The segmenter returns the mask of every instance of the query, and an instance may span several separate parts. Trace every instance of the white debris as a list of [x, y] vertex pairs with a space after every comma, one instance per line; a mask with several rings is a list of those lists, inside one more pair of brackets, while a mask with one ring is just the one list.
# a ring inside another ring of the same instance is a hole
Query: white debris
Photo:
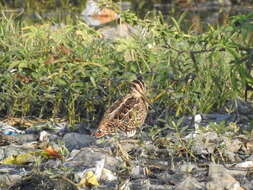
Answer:
[[26, 132], [16, 129], [16, 128], [9, 125], [3, 122], [0, 122], [0, 131], [3, 133], [9, 135], [6, 133], [14, 133], [19, 134], [23, 134]]
[[244, 161], [246, 162], [239, 163], [235, 165], [235, 167], [244, 168], [253, 168], [253, 161]]
[[49, 137], [51, 135], [47, 132], [46, 131], [42, 131], [41, 133], [40, 131], [39, 141], [44, 142], [49, 142]]
[[96, 162], [95, 175], [97, 177], [98, 181], [101, 177], [105, 162], [105, 161], [104, 157], [103, 159]]

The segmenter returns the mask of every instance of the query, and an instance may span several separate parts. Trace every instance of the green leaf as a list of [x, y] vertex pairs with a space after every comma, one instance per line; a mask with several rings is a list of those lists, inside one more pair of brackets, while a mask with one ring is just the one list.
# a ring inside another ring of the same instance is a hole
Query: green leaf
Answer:
[[55, 81], [56, 84], [60, 86], [66, 86], [67, 84], [68, 83], [64, 80], [60, 78], [56, 78]]
[[91, 75], [90, 78], [92, 84], [96, 89], [97, 86], [95, 80]]

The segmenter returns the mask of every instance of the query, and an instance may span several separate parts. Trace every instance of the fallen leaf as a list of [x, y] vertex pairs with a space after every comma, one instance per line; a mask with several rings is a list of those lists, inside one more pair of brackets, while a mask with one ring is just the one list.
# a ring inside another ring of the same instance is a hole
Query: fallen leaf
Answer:
[[93, 171], [90, 171], [86, 172], [84, 176], [81, 180], [78, 185], [79, 187], [92, 186], [98, 186], [99, 184], [97, 178], [94, 174]]
[[9, 157], [8, 157], [0, 162], [2, 164], [10, 164], [21, 165], [26, 164], [32, 162], [34, 162], [35, 158], [35, 152], [31, 152], [29, 153], [21, 154], [17, 155], [13, 155]]
[[42, 155], [49, 157], [57, 158], [62, 159], [63, 158], [61, 154], [55, 150], [50, 146], [46, 148], [42, 151]]

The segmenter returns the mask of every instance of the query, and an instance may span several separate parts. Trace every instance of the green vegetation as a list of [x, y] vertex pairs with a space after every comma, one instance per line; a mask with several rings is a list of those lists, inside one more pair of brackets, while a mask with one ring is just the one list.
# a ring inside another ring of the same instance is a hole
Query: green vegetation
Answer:
[[[62, 1], [54, 0], [38, 1], [28, 0], [22, 1], [24, 0], [11, 0], [13, 1], [5, 0], [0, 0], [0, 7], [11, 8], [17, 8], [17, 7], [32, 11], [40, 11], [53, 9], [61, 7], [61, 8], [79, 10], [77, 9], [82, 8], [84, 7], [87, 0], [72, 0], [74, 1], [66, 0], [60, 0]], [[75, 5], [78, 5], [79, 8], [75, 7]]]
[[16, 116], [20, 117], [31, 116], [44, 118], [59, 117], [65, 117], [72, 123], [78, 122], [82, 119], [89, 122], [97, 121], [104, 108], [118, 97], [126, 92], [129, 81], [135, 78], [138, 73], [142, 74], [149, 88], [149, 96], [153, 104], [153, 108], [157, 115], [162, 115], [162, 119], [175, 115], [213, 112], [219, 109], [229, 100], [243, 96], [244, 89], [253, 82], [250, 73], [253, 55], [252, 38], [252, 23], [253, 15], [239, 16], [232, 18], [229, 25], [216, 29], [210, 26], [207, 32], [197, 35], [191, 32], [185, 32], [181, 30], [180, 22], [183, 18], [177, 21], [172, 18], [172, 24], [166, 24], [160, 15], [151, 19], [138, 20], [132, 15], [125, 14], [125, 20], [134, 19], [134, 23], [138, 23], [140, 30], [137, 35], [112, 41], [102, 39], [100, 33], [80, 21], [75, 25], [69, 25], [54, 27], [49, 23], [33, 25], [17, 24], [13, 18], [2, 17], [0, 22], [0, 116]]

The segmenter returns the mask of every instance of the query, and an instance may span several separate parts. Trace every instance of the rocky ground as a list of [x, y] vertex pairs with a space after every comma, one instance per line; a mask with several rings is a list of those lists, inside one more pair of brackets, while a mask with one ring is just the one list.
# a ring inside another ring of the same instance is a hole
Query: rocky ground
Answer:
[[176, 122], [171, 122], [161, 128], [144, 126], [135, 137], [129, 138], [117, 136], [97, 139], [91, 135], [92, 130], [81, 124], [77, 125], [74, 129], [69, 129], [68, 124], [63, 121], [21, 120], [14, 118], [10, 118], [0, 121], [0, 127], [1, 131], [0, 140], [0, 189], [21, 190], [43, 190], [108, 189], [117, 189], [124, 190], [129, 189], [172, 190], [249, 190], [253, 189], [253, 140], [251, 131], [252, 107], [249, 103], [238, 101], [236, 111], [232, 113], [200, 114], [183, 118]]

